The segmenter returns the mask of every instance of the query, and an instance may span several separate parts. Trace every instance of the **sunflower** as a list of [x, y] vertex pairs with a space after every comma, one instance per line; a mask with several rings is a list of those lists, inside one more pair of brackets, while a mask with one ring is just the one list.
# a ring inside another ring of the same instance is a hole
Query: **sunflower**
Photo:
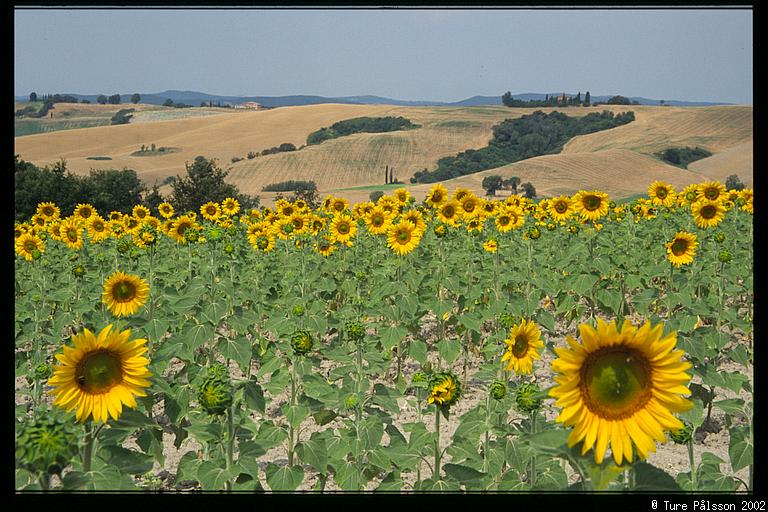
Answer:
[[169, 228], [168, 235], [178, 243], [186, 243], [185, 236], [185, 232], [189, 229], [195, 229], [196, 225], [195, 221], [185, 215], [178, 218]]
[[138, 232], [142, 225], [142, 222], [137, 218], [130, 215], [125, 215], [123, 218], [123, 223], [126, 233], [133, 234]]
[[414, 224], [417, 230], [420, 234], [420, 237], [426, 230], [427, 226], [422, 214], [417, 210], [410, 210], [402, 214], [402, 219], [410, 222]]
[[111, 211], [108, 218], [109, 221], [122, 221], [123, 217], [123, 213], [118, 211]]
[[288, 219], [294, 228], [293, 235], [300, 235], [304, 234], [308, 232], [310, 228], [310, 220], [308, 216], [297, 211], [292, 215]]
[[391, 214], [387, 214], [381, 207], [375, 206], [369, 214], [363, 217], [368, 232], [374, 235], [377, 235], [386, 233], [392, 222], [392, 218]]
[[672, 240], [666, 244], [667, 252], [667, 257], [672, 264], [678, 267], [684, 264], [688, 264], [692, 262], [696, 252], [696, 248], [698, 244], [696, 235], [687, 232], [679, 231]]
[[219, 205], [214, 202], [210, 201], [200, 207], [200, 211], [204, 219], [211, 221], [217, 220], [221, 215], [221, 209]]
[[483, 248], [486, 252], [495, 253], [498, 249], [498, 242], [494, 239], [489, 239], [483, 244]]
[[137, 407], [134, 396], [146, 396], [145, 389], [150, 386], [149, 378], [152, 374], [147, 368], [149, 361], [143, 354], [147, 351], [145, 339], [130, 340], [131, 329], [120, 332], [113, 332], [111, 323], [96, 336], [87, 328], [80, 334], [72, 337], [75, 347], [64, 345], [63, 352], [55, 356], [60, 363], [54, 369], [54, 375], [48, 381], [48, 385], [52, 386], [51, 394], [55, 396], [54, 404], [68, 411], [75, 409], [77, 421], [86, 421], [90, 415], [94, 421], [106, 422], [109, 416], [117, 420], [122, 413], [123, 405], [133, 408]]
[[395, 190], [394, 195], [395, 199], [402, 204], [406, 204], [411, 197], [410, 193], [407, 189], [403, 188], [398, 188], [400, 189]]
[[73, 216], [82, 221], [87, 221], [92, 215], [96, 214], [96, 209], [91, 205], [87, 203], [83, 204], [78, 204], [74, 210]]
[[146, 218], [151, 215], [150, 210], [146, 207], [142, 205], [135, 205], [132, 210], [132, 215], [137, 219], [142, 220]]
[[721, 183], [717, 181], [710, 181], [698, 185], [697, 190], [697, 200], [706, 199], [712, 201], [716, 201], [726, 194], [726, 187]]
[[265, 253], [271, 251], [275, 247], [276, 239], [274, 235], [270, 231], [266, 232], [257, 233], [253, 234], [248, 237], [249, 243], [256, 249], [260, 251]]
[[158, 211], [161, 216], [166, 219], [170, 219], [174, 213], [174, 208], [169, 202], [163, 202], [158, 205]]
[[227, 215], [232, 216], [236, 215], [240, 210], [240, 205], [238, 200], [230, 197], [227, 197], [222, 201], [221, 206], [222, 212]]
[[575, 211], [575, 209], [570, 197], [566, 196], [560, 196], [550, 200], [547, 208], [550, 216], [557, 221], [567, 221]]
[[397, 254], [402, 256], [412, 251], [418, 246], [421, 235], [417, 230], [415, 225], [411, 221], [404, 220], [390, 227], [387, 233], [387, 246]]
[[[17, 239], [23, 234], [28, 232], [29, 230], [29, 226], [25, 223], [21, 223], [15, 222], [14, 227], [14, 238]], [[50, 224], [49, 226], [49, 233], [50, 231]]]
[[440, 221], [451, 226], [456, 226], [461, 217], [460, 205], [458, 201], [453, 199], [440, 205], [438, 208], [437, 216]]
[[71, 249], [78, 250], [82, 248], [83, 244], [82, 228], [76, 218], [72, 217], [69, 217], [63, 220], [59, 228], [62, 241]]
[[26, 260], [31, 261], [34, 259], [33, 253], [36, 251], [40, 253], [44, 252], [45, 248], [44, 241], [37, 236], [30, 233], [23, 233], [15, 242], [15, 253], [25, 258]]
[[655, 181], [648, 187], [648, 194], [651, 200], [654, 205], [661, 205], [669, 207], [673, 206], [676, 201], [676, 195], [672, 186], [662, 181]]
[[499, 232], [505, 232], [522, 227], [525, 222], [525, 216], [523, 212], [520, 208], [512, 206], [503, 206], [497, 215], [495, 221], [495, 225]]
[[575, 209], [580, 215], [583, 220], [594, 221], [606, 215], [609, 209], [608, 196], [606, 193], [598, 191], [585, 191], [581, 190], [573, 196], [573, 201]]
[[429, 404], [434, 404], [438, 407], [449, 407], [454, 404], [461, 396], [461, 384], [457, 377], [452, 372], [442, 372], [434, 374], [430, 379], [429, 384], [430, 393], [427, 399]]
[[438, 208], [442, 204], [448, 199], [448, 192], [446, 188], [442, 185], [438, 183], [433, 186], [428, 193], [426, 198], [426, 202], [430, 207], [434, 208]]
[[474, 194], [469, 193], [464, 196], [459, 202], [461, 207], [461, 210], [464, 215], [471, 215], [473, 214], [482, 207], [481, 199], [474, 196]]
[[108, 277], [104, 284], [103, 289], [102, 299], [112, 314], [119, 317], [134, 314], [139, 308], [145, 304], [149, 295], [149, 286], [144, 280], [137, 276], [130, 274], [126, 274], [120, 271], [116, 271], [112, 275]]
[[708, 228], [717, 226], [724, 219], [725, 209], [721, 201], [713, 201], [705, 199], [699, 199], [691, 205], [691, 209], [696, 225], [701, 228]]
[[349, 203], [346, 199], [340, 198], [334, 198], [331, 200], [330, 207], [331, 213], [338, 214], [343, 212], [349, 208]]
[[460, 187], [456, 189], [455, 190], [452, 198], [459, 202], [461, 202], [465, 197], [469, 195], [473, 195], [473, 192], [471, 190], [464, 188]]
[[309, 228], [312, 234], [316, 235], [325, 228], [326, 218], [315, 214], [310, 214], [309, 221]]
[[336, 250], [337, 246], [329, 237], [322, 237], [316, 242], [314, 246], [314, 250], [319, 253], [323, 256], [326, 257], [333, 253]]
[[354, 238], [357, 229], [357, 225], [350, 215], [342, 214], [334, 216], [330, 223], [329, 231], [334, 241], [341, 243], [348, 243]]
[[89, 240], [93, 243], [97, 243], [107, 239], [110, 235], [110, 231], [107, 223], [103, 218], [98, 215], [94, 215], [86, 226], [89, 236]]
[[60, 210], [58, 206], [51, 202], [43, 202], [38, 204], [36, 211], [36, 214], [41, 216], [48, 220], [52, 220], [60, 217]]
[[36, 214], [31, 217], [30, 222], [31, 222], [33, 226], [42, 230], [45, 230], [47, 222], [47, 219], [40, 215]]
[[655, 441], [666, 442], [664, 430], [676, 431], [685, 425], [671, 413], [687, 411], [691, 406], [691, 402], [679, 395], [689, 395], [691, 391], [684, 385], [692, 378], [684, 372], [693, 365], [682, 360], [683, 350], [673, 350], [677, 341], [676, 331], [662, 337], [663, 323], [652, 327], [650, 321], [638, 328], [626, 320], [619, 332], [614, 321], [609, 324], [598, 318], [597, 330], [586, 324], [579, 325], [582, 344], [567, 336], [568, 348], [555, 348], [558, 358], [552, 364], [552, 369], [561, 375], [555, 376], [556, 386], [549, 391], [562, 411], [556, 420], [574, 428], [568, 439], [569, 448], [584, 440], [581, 453], [585, 454], [594, 446], [595, 461], [601, 465], [609, 443], [615, 460], [619, 466], [625, 458], [630, 463], [633, 459], [633, 444], [640, 458], [646, 458], [648, 454], [655, 451]]
[[507, 348], [502, 358], [502, 362], [507, 361], [506, 370], [513, 370], [518, 374], [528, 374], [532, 373], [534, 359], [541, 359], [540, 350], [544, 345], [540, 338], [541, 334], [540, 331], [534, 322], [523, 319], [520, 324], [513, 326], [508, 337], [505, 341]]

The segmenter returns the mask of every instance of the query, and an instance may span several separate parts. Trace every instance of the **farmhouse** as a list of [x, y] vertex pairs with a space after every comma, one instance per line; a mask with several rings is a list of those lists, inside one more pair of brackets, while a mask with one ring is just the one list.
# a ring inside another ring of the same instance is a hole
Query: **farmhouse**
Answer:
[[254, 102], [246, 102], [244, 103], [235, 105], [235, 107], [233, 108], [240, 109], [245, 109], [260, 110], [264, 108], [260, 103]]

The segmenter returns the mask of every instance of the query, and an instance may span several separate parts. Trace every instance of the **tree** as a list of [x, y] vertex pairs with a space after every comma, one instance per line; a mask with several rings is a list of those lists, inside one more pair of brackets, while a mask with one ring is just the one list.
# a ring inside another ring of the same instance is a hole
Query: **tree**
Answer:
[[512, 96], [510, 91], [508, 91], [502, 95], [502, 101], [503, 105], [508, 106], [508, 107], [512, 105]]
[[585, 95], [584, 102], [583, 106], [589, 107], [591, 104], [591, 100], [590, 93], [588, 90]]
[[143, 205], [150, 209], [151, 213], [156, 216], [159, 215], [158, 207], [166, 199], [159, 193], [159, 187], [156, 183], [149, 192], [145, 194], [142, 200]]
[[121, 98], [119, 94], [113, 94], [115, 95], [111, 95], [108, 99], [108, 102], [111, 104], [118, 104], [121, 102]]
[[134, 93], [131, 97], [131, 102], [135, 104], [137, 104], [141, 101], [141, 97], [139, 93]]
[[744, 190], [745, 186], [738, 176], [733, 174], [726, 177], [725, 185], [728, 190]]
[[486, 190], [486, 196], [494, 196], [496, 191], [502, 187], [502, 177], [498, 175], [490, 175], [483, 178], [481, 185], [484, 190]]
[[31, 92], [29, 96], [29, 101], [31, 102], [35, 102], [38, 100], [36, 92]]
[[237, 199], [244, 210], [259, 206], [259, 198], [246, 195], [241, 193], [236, 186], [225, 182], [224, 179], [229, 173], [217, 166], [215, 159], [209, 160], [202, 156], [197, 156], [192, 164], [186, 163], [187, 177], [178, 177], [170, 184], [173, 190], [171, 202], [176, 211], [182, 212], [187, 211], [199, 211], [200, 206], [210, 201], [220, 202], [229, 197]]
[[384, 194], [384, 192], [379, 190], [375, 190], [377, 191], [374, 191], [369, 194], [369, 198], [372, 202], [376, 203], [380, 197], [381, 198]]
[[521, 185], [521, 189], [522, 188], [524, 192], [524, 196], [527, 198], [532, 199], [536, 197], [536, 192], [535, 188], [530, 182], [526, 182]]
[[173, 107], [174, 105], [174, 103], [172, 99], [169, 98], [164, 101], [163, 106], [169, 107]]
[[517, 194], [517, 188], [519, 185], [521, 181], [519, 177], [510, 177], [509, 179], [503, 180], [502, 185], [505, 188], [510, 188], [512, 189], [514, 194]]
[[104, 95], [99, 95], [96, 100], [98, 104], [106, 104], [107, 102], [107, 97]]
[[631, 101], [626, 97], [620, 95], [616, 95], [611, 97], [606, 101], [606, 104], [625, 105], [630, 105]]
[[663, 106], [661, 107], [665, 106], [665, 99], [664, 101], [663, 99], [659, 101], [660, 105], [661, 106]]

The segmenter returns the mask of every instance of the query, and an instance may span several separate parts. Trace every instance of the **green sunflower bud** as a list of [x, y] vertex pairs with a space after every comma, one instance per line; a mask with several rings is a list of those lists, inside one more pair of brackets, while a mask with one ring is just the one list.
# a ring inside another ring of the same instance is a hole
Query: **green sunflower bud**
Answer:
[[216, 363], [208, 368], [206, 374], [208, 378], [223, 380], [229, 380], [229, 372], [225, 365], [220, 363]]
[[506, 328], [506, 329], [510, 329], [515, 323], [515, 316], [509, 313], [502, 313], [499, 317], [499, 324]]
[[221, 228], [217, 227], [210, 227], [207, 232], [206, 236], [209, 240], [213, 240], [213, 241], [221, 239], [223, 235]]
[[611, 200], [608, 204], [611, 209], [615, 208], [616, 206], [616, 205], [615, 201]]
[[202, 408], [210, 415], [220, 415], [225, 413], [227, 408], [232, 405], [234, 392], [227, 368], [221, 364], [215, 364], [207, 369], [205, 380], [198, 388], [197, 398]]
[[360, 280], [364, 280], [367, 276], [367, 274], [363, 271], [357, 271], [355, 274], [356, 279]]
[[693, 435], [693, 426], [690, 422], [683, 420], [684, 427], [676, 431], [670, 431], [669, 436], [672, 441], [677, 444], [687, 444], [692, 441]]
[[120, 254], [124, 254], [128, 252], [130, 250], [132, 246], [130, 241], [126, 238], [122, 238], [118, 241], [117, 246], [117, 250]]
[[423, 371], [416, 371], [411, 378], [411, 386], [414, 387], [423, 388], [427, 387], [429, 380], [429, 376], [427, 372]]
[[505, 398], [507, 394], [507, 388], [506, 384], [502, 382], [497, 380], [492, 383], [489, 388], [489, 393], [492, 398], [496, 400], [501, 400]]
[[292, 233], [294, 230], [295, 229], [293, 224], [292, 223], [288, 223], [283, 226], [283, 232], [287, 233], [288, 234]]
[[36, 380], [45, 380], [49, 378], [53, 373], [51, 366], [45, 363], [41, 363], [36, 365], [34, 369], [34, 376]]
[[536, 240], [540, 238], [541, 234], [541, 232], [538, 227], [532, 227], [527, 230], [526, 235], [529, 239]]
[[556, 227], [557, 226], [553, 223], [547, 223], [546, 225], [546, 229], [549, 231], [551, 231], [555, 229]]
[[224, 246], [223, 250], [225, 253], [230, 255], [234, 253], [235, 252], [235, 248], [233, 244], [232, 243], [228, 243]]
[[724, 233], [720, 232], [719, 232], [714, 236], [716, 242], [721, 243], [725, 241], [726, 237]]
[[37, 260], [41, 258], [42, 254], [39, 250], [35, 248], [31, 251], [31, 255], [33, 260]]
[[515, 402], [520, 411], [526, 413], [530, 413], [538, 409], [541, 404], [541, 400], [534, 397], [541, 392], [539, 388], [536, 384], [525, 382], [527, 383], [522, 383], [515, 388]]
[[346, 323], [346, 330], [348, 338], [352, 341], [358, 342], [365, 338], [365, 328], [362, 323], [356, 321], [352, 321]]
[[82, 278], [86, 274], [86, 270], [83, 265], [78, 265], [73, 268], [72, 272], [74, 276], [78, 278]]
[[359, 397], [355, 394], [350, 394], [345, 398], [344, 403], [344, 407], [347, 409], [352, 409], [356, 407], [359, 403]]
[[718, 255], [718, 260], [723, 263], [727, 263], [731, 262], [732, 258], [732, 254], [728, 251], [721, 251]]
[[188, 242], [195, 242], [198, 240], [199, 236], [198, 232], [196, 230], [192, 229], [187, 229], [184, 233], [184, 239]]
[[298, 304], [293, 307], [292, 312], [293, 315], [299, 317], [304, 315], [305, 311], [304, 305]]
[[232, 236], [237, 234], [237, 228], [233, 225], [226, 228], [227, 233]]
[[295, 353], [299, 355], [303, 355], [308, 353], [312, 348], [313, 344], [313, 340], [311, 335], [309, 331], [303, 330], [298, 330], [293, 333], [291, 340], [291, 346]]
[[77, 431], [73, 421], [66, 420], [63, 414], [52, 409], [43, 416], [35, 417], [17, 425], [16, 436], [16, 465], [34, 472], [46, 472], [52, 474], [60, 474], [64, 467], [72, 461], [78, 454], [78, 438]]

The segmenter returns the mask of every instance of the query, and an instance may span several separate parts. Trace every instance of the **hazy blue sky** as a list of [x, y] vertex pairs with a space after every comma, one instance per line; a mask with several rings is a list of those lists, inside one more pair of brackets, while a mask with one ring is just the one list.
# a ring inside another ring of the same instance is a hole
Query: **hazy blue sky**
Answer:
[[194, 90], [213, 94], [274, 96], [300, 94], [339, 96], [372, 94], [399, 99], [457, 101], [471, 96], [531, 92], [589, 92], [593, 95], [617, 94], [658, 99], [752, 103], [753, 59], [752, 10], [219, 10], [44, 10], [15, 10], [15, 94], [43, 93], [120, 94], [160, 92], [169, 89]]

